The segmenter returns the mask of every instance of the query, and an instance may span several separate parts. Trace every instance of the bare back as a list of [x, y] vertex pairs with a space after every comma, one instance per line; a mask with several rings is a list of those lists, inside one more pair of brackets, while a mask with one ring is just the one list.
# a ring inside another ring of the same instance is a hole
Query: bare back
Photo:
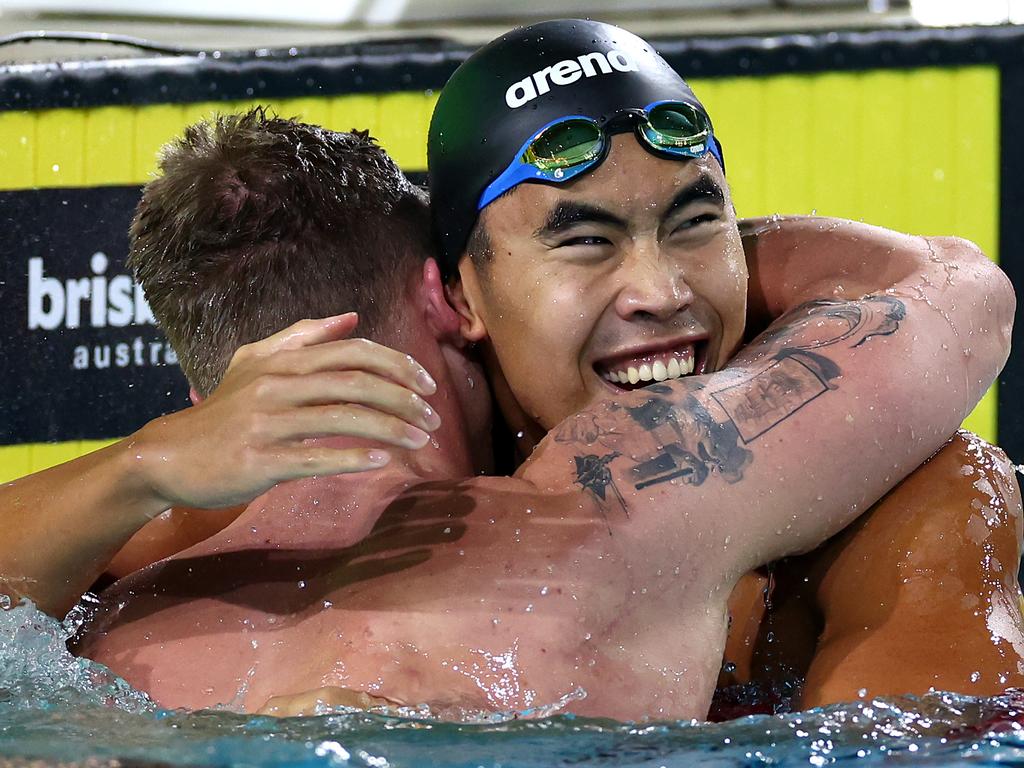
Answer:
[[[572, 705], [576, 712], [627, 717], [653, 706], [667, 716], [703, 716], [718, 667], [725, 630], [724, 599], [695, 584], [697, 553], [686, 553], [654, 583], [629, 548], [636, 535], [626, 520], [609, 520], [585, 493], [546, 494], [524, 480], [487, 478], [455, 483], [423, 483], [388, 504], [371, 536], [349, 549], [284, 549], [254, 541], [235, 525], [201, 546], [125, 580], [104, 596], [106, 614], [80, 651], [108, 665], [165, 706], [196, 708], [223, 704], [253, 710], [274, 695], [334, 685], [367, 691], [410, 706], [425, 703], [445, 713], [522, 710], [585, 694]], [[662, 640], [669, 635], [686, 639], [666, 649]]]
[[197, 707], [223, 703], [255, 710], [269, 697], [331, 685], [363, 690], [403, 703], [491, 710], [521, 709], [550, 703], [580, 688], [587, 696], [571, 706], [578, 713], [625, 718], [703, 718], [715, 685], [725, 638], [727, 597], [739, 576], [761, 563], [812, 548], [850, 522], [941, 446], [990, 384], [1006, 357], [1013, 301], [1005, 279], [977, 251], [960, 252], [955, 297], [941, 256], [951, 258], [957, 243], [906, 239], [923, 257], [892, 293], [855, 300], [815, 299], [787, 314], [721, 372], [614, 393], [554, 429], [515, 478], [419, 483], [396, 492], [364, 480], [350, 486], [380, 516], [371, 536], [353, 548], [331, 550], [329, 534], [294, 537], [269, 511], [256, 522], [248, 512], [216, 538], [126, 581], [105, 596], [106, 614], [81, 648], [169, 706]]

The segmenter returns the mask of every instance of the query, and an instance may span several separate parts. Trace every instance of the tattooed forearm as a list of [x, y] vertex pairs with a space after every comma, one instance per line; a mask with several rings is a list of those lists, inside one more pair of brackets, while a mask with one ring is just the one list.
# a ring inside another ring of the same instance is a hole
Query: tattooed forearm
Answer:
[[839, 368], [827, 358], [804, 350], [787, 350], [772, 361], [768, 368], [746, 380], [710, 393], [712, 397], [730, 417], [744, 443], [749, 443], [771, 429], [818, 397], [834, 387], [830, 382], [839, 375]]
[[856, 302], [821, 299], [804, 303], [780, 318], [750, 346], [754, 349], [783, 345], [789, 349], [813, 350], [845, 342], [850, 347], [858, 347], [873, 337], [890, 335], [898, 329], [899, 323], [905, 316], [905, 306], [902, 301], [890, 296], [870, 296]]
[[[717, 419], [694, 394], [703, 388], [697, 381], [651, 385], [642, 390], [650, 397], [640, 405], [623, 408], [631, 421], [641, 427], [646, 438], [636, 440], [637, 448], [645, 441], [654, 448], [634, 454], [630, 471], [631, 484], [638, 490], [669, 481], [700, 485], [716, 473], [728, 482], [740, 481], [754, 454], [746, 447], [813, 401], [834, 389], [842, 373], [838, 364], [827, 356], [827, 348], [838, 344], [855, 349], [875, 337], [895, 334], [906, 312], [903, 302], [890, 296], [872, 296], [857, 302], [819, 300], [802, 305], [777, 321], [774, 326], [736, 357], [745, 364], [738, 368], [732, 382], [704, 392], [726, 416]], [[627, 508], [614, 484], [609, 465], [622, 454], [615, 450], [602, 456], [586, 455], [576, 456], [577, 483], [603, 502], [610, 487], [621, 506]], [[610, 424], [599, 425], [596, 417], [590, 414], [564, 425], [554, 439], [588, 445], [602, 442], [619, 435]]]

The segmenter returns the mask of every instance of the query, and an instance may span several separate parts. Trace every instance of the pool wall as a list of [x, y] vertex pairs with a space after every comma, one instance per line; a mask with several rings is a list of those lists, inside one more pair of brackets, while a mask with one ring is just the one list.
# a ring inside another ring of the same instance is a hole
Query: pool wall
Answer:
[[[437, 91], [472, 48], [442, 40], [424, 39], [318, 48], [232, 52], [197, 51], [112, 60], [0, 66], [0, 72], [0, 374], [5, 416], [0, 421], [0, 482], [73, 458], [187, 403], [187, 387], [138, 290], [124, 272], [128, 225], [141, 185], [153, 174], [159, 147], [197, 119], [258, 104], [335, 129], [367, 128], [416, 180], [425, 177], [425, 135]], [[918, 234], [959, 235], [975, 241], [1024, 287], [1024, 237], [1016, 223], [1024, 209], [1024, 32], [1013, 28], [906, 30], [754, 38], [654, 39], [659, 50], [687, 78], [709, 109], [726, 152], [729, 179], [740, 216], [809, 212], [858, 219]], [[1003, 445], [1016, 462], [1024, 461], [1024, 356], [1014, 355], [999, 382], [966, 422], [966, 426]]]

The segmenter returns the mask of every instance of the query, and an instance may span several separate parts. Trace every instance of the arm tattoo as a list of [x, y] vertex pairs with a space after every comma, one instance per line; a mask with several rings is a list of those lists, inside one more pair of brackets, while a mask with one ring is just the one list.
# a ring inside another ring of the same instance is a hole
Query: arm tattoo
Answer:
[[[628, 515], [625, 502], [615, 483], [607, 464], [622, 454], [613, 452], [602, 456], [593, 455], [575, 456], [576, 470], [576, 481], [580, 486], [589, 491], [603, 503], [607, 497], [607, 489], [610, 488], [621, 509]], [[610, 536], [611, 529], [605, 514], [605, 520]], [[601, 509], [603, 515], [605, 511], [602, 503]]]
[[[838, 344], [855, 349], [875, 337], [896, 334], [906, 311], [902, 301], [889, 296], [871, 296], [857, 302], [818, 300], [803, 304], [779, 320], [747, 350], [762, 357], [759, 371], [708, 393], [728, 417], [719, 421], [695, 396], [663, 383], [644, 388], [651, 395], [642, 405], [623, 408], [631, 420], [649, 434], [657, 448], [632, 460], [631, 482], [638, 491], [668, 481], [700, 486], [715, 472], [731, 483], [740, 481], [754, 454], [745, 447], [821, 396], [836, 389], [841, 369], [821, 351]], [[584, 414], [560, 427], [554, 438], [557, 442], [604, 446], [611, 451], [602, 455], [576, 455], [576, 483], [604, 504], [610, 490], [623, 512], [628, 508], [615, 485], [609, 464], [622, 455], [604, 440], [621, 434], [592, 414]]]
[[730, 417], [744, 443], [749, 443], [795, 413], [807, 404], [834, 387], [831, 380], [839, 376], [839, 367], [823, 356], [802, 350], [788, 350], [774, 358], [768, 368], [745, 381], [713, 392], [711, 396]]
[[608, 447], [605, 441], [612, 437], [621, 436], [620, 432], [616, 431], [612, 425], [604, 423], [595, 415], [591, 413], [583, 413], [568, 423], [554, 433], [554, 440], [559, 443], [591, 445], [599, 444]]

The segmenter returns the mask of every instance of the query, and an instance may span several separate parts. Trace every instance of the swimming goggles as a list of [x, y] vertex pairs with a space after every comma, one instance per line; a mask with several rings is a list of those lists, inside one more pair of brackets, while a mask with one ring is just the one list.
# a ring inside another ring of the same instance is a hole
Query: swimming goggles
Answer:
[[703, 110], [684, 101], [655, 101], [642, 109], [627, 109], [603, 125], [592, 118], [581, 116], [562, 117], [547, 124], [531, 137], [520, 149], [512, 163], [483, 191], [478, 203], [478, 211], [520, 183], [531, 180], [560, 183], [567, 181], [591, 169], [603, 161], [610, 146], [609, 135], [620, 131], [623, 121], [633, 122], [638, 141], [657, 154], [673, 158], [700, 158], [710, 151], [724, 169], [721, 151], [713, 134], [710, 118]]

